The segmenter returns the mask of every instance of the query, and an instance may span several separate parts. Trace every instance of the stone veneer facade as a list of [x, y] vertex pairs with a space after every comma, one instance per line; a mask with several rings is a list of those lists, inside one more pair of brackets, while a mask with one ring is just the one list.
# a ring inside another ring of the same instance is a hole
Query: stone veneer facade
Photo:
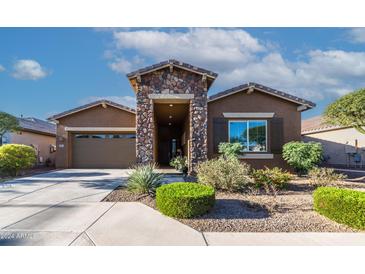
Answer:
[[149, 163], [155, 161], [154, 156], [154, 112], [153, 108], [154, 104], [153, 99], [150, 99], [149, 95], [154, 94], [167, 94], [171, 95], [182, 94], [189, 94], [194, 96], [190, 101], [190, 133], [189, 140], [190, 144], [189, 159], [189, 173], [194, 172], [198, 163], [207, 159], [207, 82], [206, 77], [196, 73], [174, 67], [173, 69], [166, 68], [150, 72], [141, 76], [137, 81], [137, 111], [136, 120], [137, 124], [136, 137], [137, 162], [142, 163]]

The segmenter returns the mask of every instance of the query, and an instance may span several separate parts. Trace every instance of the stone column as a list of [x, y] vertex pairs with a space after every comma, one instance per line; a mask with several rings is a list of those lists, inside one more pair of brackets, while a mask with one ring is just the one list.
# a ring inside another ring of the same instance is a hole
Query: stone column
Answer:
[[136, 149], [137, 163], [141, 163], [145, 164], [153, 162], [153, 134], [154, 129], [153, 118], [153, 101], [148, 98], [148, 94], [142, 91], [137, 93], [137, 105], [136, 122], [137, 126], [136, 135]]
[[195, 173], [197, 165], [201, 162], [207, 160], [207, 93], [203, 92], [190, 101], [190, 136], [191, 142], [190, 151], [190, 155], [189, 172], [193, 174]]

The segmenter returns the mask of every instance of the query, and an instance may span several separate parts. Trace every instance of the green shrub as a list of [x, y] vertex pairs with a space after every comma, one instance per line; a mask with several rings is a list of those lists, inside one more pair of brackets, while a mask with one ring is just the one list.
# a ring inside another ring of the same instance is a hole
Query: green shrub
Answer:
[[156, 205], [159, 210], [164, 214], [168, 216], [179, 218], [190, 218], [204, 214], [211, 210], [214, 205], [215, 201], [215, 192], [213, 188], [209, 186], [205, 186], [200, 184], [194, 183], [177, 182], [161, 186], [162, 187], [157, 188], [156, 195]]
[[225, 157], [237, 157], [241, 151], [242, 151], [243, 147], [240, 143], [235, 143], [221, 142], [218, 147], [219, 153], [220, 153]]
[[314, 203], [314, 209], [319, 213], [339, 223], [345, 224], [351, 227], [358, 229], [365, 229], [365, 192], [358, 191], [346, 189], [342, 189], [333, 187], [320, 187], [315, 190], [313, 195]]
[[148, 164], [146, 165], [140, 165], [135, 167], [135, 169], [128, 179], [127, 183], [127, 187], [129, 191], [139, 194], [147, 194], [152, 196], [155, 194], [156, 188], [160, 186], [162, 182], [163, 175], [159, 174], [155, 172], [155, 164]]
[[286, 143], [283, 147], [283, 157], [288, 163], [291, 166], [300, 174], [306, 173], [309, 170], [320, 163], [322, 159], [323, 155], [323, 149], [321, 144], [317, 142], [313, 142], [303, 143], [305, 142], [291, 141], [293, 142]]
[[272, 168], [272, 169], [265, 167], [265, 169], [263, 169], [253, 170], [252, 175], [254, 179], [256, 188], [263, 188], [267, 189], [267, 188], [272, 186], [276, 189], [284, 189], [287, 185], [288, 182], [292, 179], [292, 175], [288, 172], [284, 171], [281, 169], [277, 167]]
[[178, 156], [172, 159], [171, 160], [169, 164], [177, 170], [182, 172], [185, 173], [187, 172], [188, 168], [187, 157], [183, 156]]
[[347, 176], [343, 174], [339, 173], [336, 173], [334, 169], [330, 168], [321, 168], [315, 167], [308, 172], [309, 183], [315, 186], [332, 186], [337, 185], [347, 178]]
[[33, 167], [36, 163], [36, 153], [34, 148], [25, 145], [15, 144], [9, 144], [0, 146], [0, 168], [4, 174], [8, 174], [12, 176], [17, 176], [20, 170], [29, 168]]
[[252, 184], [252, 180], [249, 175], [250, 171], [250, 167], [248, 164], [240, 162], [240, 160], [234, 157], [230, 157], [226, 158], [222, 157], [218, 157], [220, 158], [213, 159], [200, 163], [197, 168], [197, 178], [199, 183], [206, 185], [212, 186], [215, 190], [234, 191], [244, 191]]

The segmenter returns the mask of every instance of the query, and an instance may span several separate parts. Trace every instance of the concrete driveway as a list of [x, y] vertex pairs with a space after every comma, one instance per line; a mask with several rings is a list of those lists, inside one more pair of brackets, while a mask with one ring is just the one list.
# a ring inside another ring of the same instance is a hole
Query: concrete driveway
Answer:
[[109, 170], [105, 169], [87, 170], [68, 169], [56, 171], [10, 181], [0, 185], [0, 245], [206, 245], [202, 234], [140, 203], [121, 203], [99, 202], [105, 197], [117, 186], [124, 183], [131, 171], [127, 170]]
[[4, 244], [67, 245], [92, 223], [110, 208], [112, 204], [99, 202], [128, 177], [130, 170], [108, 170], [104, 169], [88, 170], [69, 169], [51, 172], [18, 179], [0, 184], [0, 245]]
[[0, 204], [7, 202], [16, 202], [43, 203], [54, 204], [62, 202], [77, 201], [90, 202], [99, 201], [111, 192], [117, 186], [127, 179], [130, 170], [124, 169], [120, 170], [114, 169], [66, 169], [32, 176], [18, 179], [0, 184]]

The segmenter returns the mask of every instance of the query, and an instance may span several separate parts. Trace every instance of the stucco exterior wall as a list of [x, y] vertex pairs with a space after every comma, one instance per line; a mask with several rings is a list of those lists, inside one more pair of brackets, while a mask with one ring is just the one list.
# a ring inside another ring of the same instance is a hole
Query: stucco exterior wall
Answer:
[[50, 147], [56, 145], [56, 137], [30, 132], [24, 131], [20, 133], [9, 133], [10, 143], [15, 144], [22, 144], [35, 147], [38, 152], [38, 164], [44, 164], [48, 157], [54, 164], [55, 160], [55, 153], [50, 153]]
[[136, 123], [136, 118], [134, 113], [128, 112], [108, 105], [105, 109], [100, 105], [60, 118], [57, 127], [57, 141], [56, 164], [56, 168], [67, 168], [72, 167], [72, 133], [65, 131], [65, 127], [135, 127]]
[[[348, 166], [352, 167], [356, 165], [359, 166], [365, 166], [365, 135], [360, 133], [353, 128], [343, 128], [334, 130], [303, 135], [302, 138], [304, 142], [313, 141], [322, 143], [324, 151], [325, 163], [326, 164], [334, 166]], [[355, 152], [361, 154], [362, 161], [356, 164], [353, 157], [345, 152]], [[358, 147], [356, 149], [356, 142]]]
[[[242, 91], [208, 103], [208, 157], [210, 158], [215, 157], [213, 143], [213, 120], [216, 116], [223, 118], [223, 112], [274, 112], [275, 116], [273, 117], [283, 118], [283, 139], [284, 143], [295, 140], [301, 140], [301, 112], [297, 111], [298, 104], [293, 103], [274, 96], [268, 95], [259, 91], [255, 91], [250, 94]], [[277, 166], [288, 169], [290, 168], [283, 159], [281, 154], [274, 154], [274, 159], [245, 159], [244, 161], [250, 164], [252, 167], [257, 168], [272, 167]], [[270, 119], [268, 119], [268, 153], [270, 153], [270, 140], [276, 132], [270, 132]], [[237, 120], [243, 120], [245, 119], [235, 119]]]

